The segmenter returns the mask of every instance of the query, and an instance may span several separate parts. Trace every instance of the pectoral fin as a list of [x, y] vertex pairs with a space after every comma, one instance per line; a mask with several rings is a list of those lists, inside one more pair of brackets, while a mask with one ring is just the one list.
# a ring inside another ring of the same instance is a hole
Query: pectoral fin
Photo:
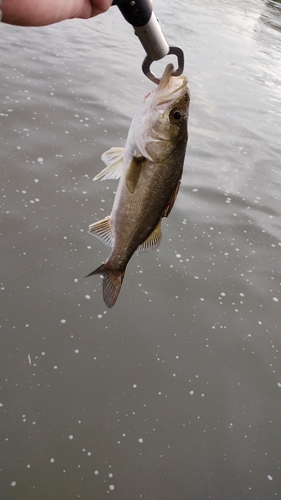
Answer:
[[170, 197], [170, 198], [166, 207], [162, 215], [162, 217], [168, 217], [174, 205], [178, 192], [180, 187], [181, 181], [179, 181], [176, 187], [176, 188]]
[[160, 220], [156, 227], [149, 236], [137, 249], [136, 253], [137, 255], [140, 253], [157, 249], [160, 244], [162, 236], [161, 225], [161, 220]]
[[112, 232], [111, 221], [110, 217], [109, 217], [104, 218], [104, 219], [90, 225], [89, 227], [89, 231], [88, 232], [96, 237], [102, 241], [102, 242], [111, 247], [113, 246], [113, 242], [114, 240]]
[[124, 166], [123, 158], [124, 152], [124, 148], [120, 147], [115, 147], [103, 153], [101, 157], [102, 161], [108, 166], [104, 169], [98, 174], [94, 178], [94, 180], [117, 179], [120, 177]]
[[128, 189], [131, 194], [134, 193], [137, 183], [138, 182], [144, 158], [143, 156], [139, 157], [133, 157], [132, 161], [127, 171], [126, 176], [126, 185]]

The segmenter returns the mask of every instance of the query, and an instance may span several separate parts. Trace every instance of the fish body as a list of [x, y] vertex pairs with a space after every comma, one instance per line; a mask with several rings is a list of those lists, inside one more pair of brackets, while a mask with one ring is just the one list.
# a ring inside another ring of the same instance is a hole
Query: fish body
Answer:
[[108, 307], [112, 307], [117, 300], [128, 262], [134, 253], [156, 249], [161, 242], [161, 217], [167, 217], [173, 206], [178, 191], [182, 173], [188, 135], [187, 128], [189, 101], [189, 91], [186, 77], [172, 77], [173, 66], [168, 64], [157, 88], [146, 96], [141, 107], [133, 119], [124, 148], [112, 148], [101, 156], [107, 167], [93, 179], [120, 178], [111, 214], [110, 216], [89, 226], [89, 232], [113, 248], [111, 254], [101, 266], [88, 275], [103, 274], [103, 298]]

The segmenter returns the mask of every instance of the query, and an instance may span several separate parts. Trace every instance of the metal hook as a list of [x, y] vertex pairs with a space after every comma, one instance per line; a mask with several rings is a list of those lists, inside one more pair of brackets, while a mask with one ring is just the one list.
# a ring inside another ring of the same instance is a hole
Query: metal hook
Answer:
[[[181, 48], [179, 47], [169, 47], [169, 51], [167, 55], [176, 55], [178, 60], [178, 67], [174, 72], [173, 70], [172, 76], [179, 76], [183, 73], [184, 65], [184, 54]], [[150, 69], [151, 64], [154, 62], [149, 56], [146, 56], [143, 62], [142, 66], [142, 70], [146, 77], [150, 79], [153, 82], [158, 85], [160, 81], [160, 80]]]

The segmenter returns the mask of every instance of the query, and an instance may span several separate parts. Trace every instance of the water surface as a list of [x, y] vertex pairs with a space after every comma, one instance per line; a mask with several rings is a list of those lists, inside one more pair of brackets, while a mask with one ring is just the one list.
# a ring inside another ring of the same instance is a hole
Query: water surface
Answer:
[[[1, 25], [1, 99], [0, 122], [2, 186], [1, 207], [1, 326], [0, 439], [1, 498], [12, 500], [96, 499], [195, 500], [275, 499], [281, 496], [280, 451], [281, 379], [280, 249], [281, 207], [280, 140], [281, 118], [281, 42], [280, 1], [203, 2], [199, 0], [167, 2], [154, 1], [155, 11], [170, 45], [181, 44], [186, 56], [185, 70], [191, 89], [189, 140], [181, 189], [174, 209], [163, 225], [163, 239], [158, 251], [131, 258], [118, 302], [108, 311], [102, 300], [100, 277], [83, 278], [108, 256], [109, 249], [86, 232], [89, 224], [110, 213], [117, 182], [91, 182], [103, 166], [99, 156], [112, 146], [123, 146], [132, 117], [146, 92], [154, 86], [141, 73], [142, 47], [116, 8], [91, 21], [75, 20], [44, 28], [23, 28]], [[166, 61], [154, 66], [159, 73]]]

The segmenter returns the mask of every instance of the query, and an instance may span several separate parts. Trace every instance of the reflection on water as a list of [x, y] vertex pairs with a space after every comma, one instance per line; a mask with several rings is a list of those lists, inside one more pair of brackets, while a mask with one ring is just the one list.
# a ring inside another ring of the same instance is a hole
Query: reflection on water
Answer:
[[266, 0], [265, 3], [269, 8], [275, 10], [280, 14], [281, 2], [280, 0]]
[[261, 14], [261, 18], [262, 20], [266, 25], [279, 31], [281, 30], [281, 4], [280, 0], [266, 0], [265, 3], [266, 8]]
[[224, 499], [272, 500], [281, 496], [280, 463], [281, 362], [280, 317], [281, 184], [280, 169], [280, 32], [263, 23], [264, 13], [277, 23], [279, 13], [267, 2], [246, 1], [225, 2], [177, 1], [175, 16], [172, 3], [155, 0], [155, 10], [170, 44], [180, 43], [186, 55], [186, 71], [191, 89], [189, 140], [181, 189], [171, 215], [163, 223], [163, 237], [159, 251], [132, 257], [115, 310], [107, 310], [102, 301], [100, 283], [83, 279], [88, 270], [99, 265], [105, 250], [103, 244], [86, 233], [89, 224], [111, 212], [116, 182], [93, 183], [92, 179], [103, 167], [100, 155], [111, 146], [123, 146], [132, 117], [151, 84], [140, 72], [144, 53], [130, 26], [125, 23], [117, 9], [89, 22], [75, 21], [40, 29], [23, 29], [2, 25], [0, 52], [2, 73], [0, 121], [1, 195], [1, 284], [0, 483], [1, 499], [56, 500], [103, 500], [110, 496], [118, 500]]

